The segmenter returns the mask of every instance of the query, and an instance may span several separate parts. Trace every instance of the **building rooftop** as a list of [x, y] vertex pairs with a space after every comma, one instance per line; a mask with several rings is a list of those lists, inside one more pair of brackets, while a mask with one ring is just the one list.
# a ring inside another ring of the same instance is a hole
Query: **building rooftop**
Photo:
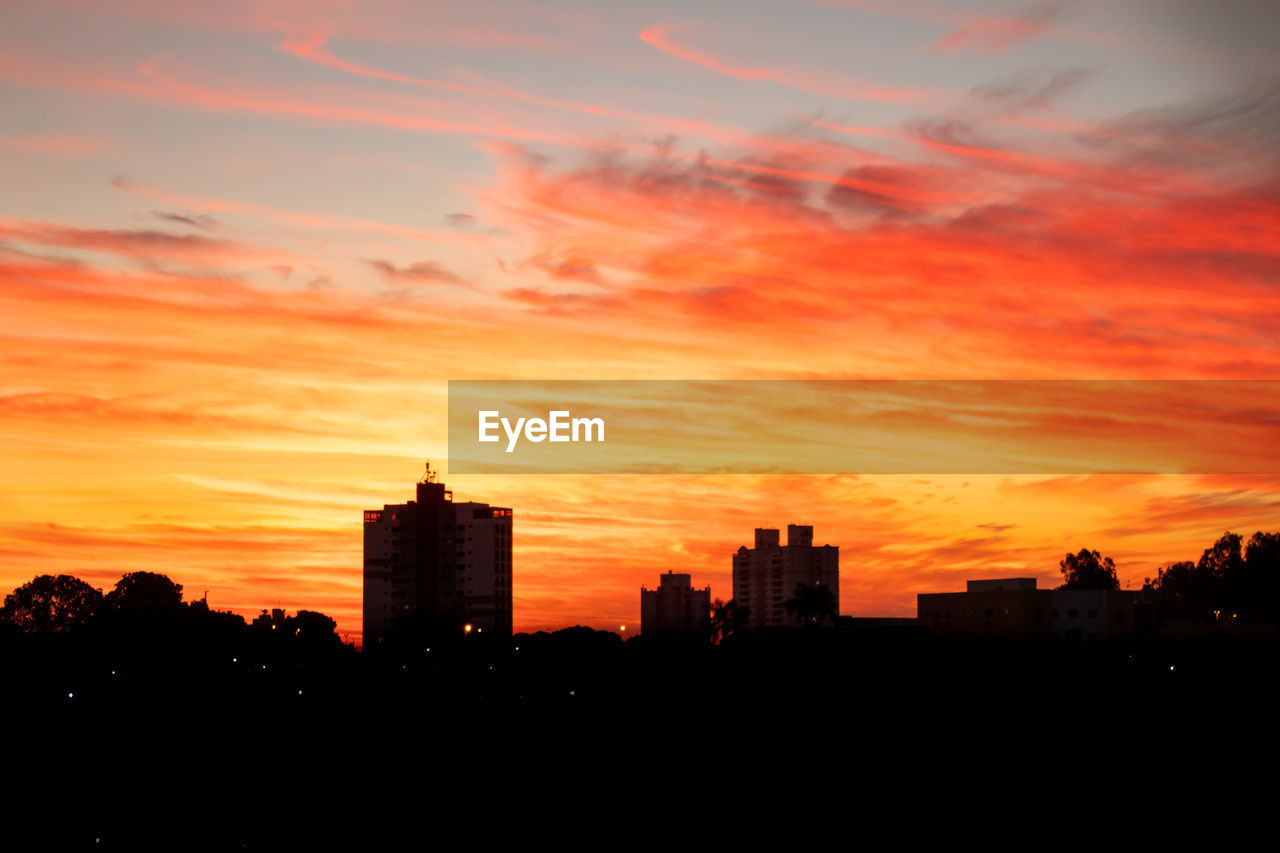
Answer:
[[967, 592], [984, 592], [1008, 590], [1036, 590], [1038, 581], [1034, 578], [1008, 578], [1004, 579], [967, 580]]

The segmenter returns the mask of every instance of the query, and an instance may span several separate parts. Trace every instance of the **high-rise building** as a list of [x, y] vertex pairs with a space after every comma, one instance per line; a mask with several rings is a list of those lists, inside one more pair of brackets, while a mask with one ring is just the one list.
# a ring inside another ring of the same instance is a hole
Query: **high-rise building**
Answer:
[[457, 503], [430, 467], [416, 487], [416, 500], [364, 512], [363, 639], [366, 649], [397, 624], [415, 625], [433, 631], [471, 631], [510, 634], [512, 630], [512, 510], [475, 502]]
[[660, 583], [657, 589], [641, 588], [641, 635], [696, 635], [703, 632], [703, 624], [710, 612], [711, 600], [711, 588], [693, 589], [690, 574], [668, 572], [660, 577]]
[[839, 613], [839, 548], [831, 545], [813, 546], [813, 526], [787, 525], [787, 545], [780, 545], [778, 529], [755, 529], [755, 548], [741, 547], [733, 557], [733, 595], [738, 608], [746, 610], [746, 624], [752, 627], [765, 627], [795, 624], [795, 616], [786, 612], [786, 602], [794, 598], [801, 583], [810, 591], [824, 586], [832, 595], [835, 614]]

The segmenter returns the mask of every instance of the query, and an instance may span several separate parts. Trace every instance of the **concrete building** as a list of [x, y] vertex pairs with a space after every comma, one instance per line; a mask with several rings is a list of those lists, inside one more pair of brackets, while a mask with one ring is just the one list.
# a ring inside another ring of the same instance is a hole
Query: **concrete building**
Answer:
[[966, 592], [918, 594], [917, 599], [918, 623], [940, 636], [985, 637], [1007, 640], [1023, 640], [1037, 637], [1050, 639], [1065, 645], [1090, 645], [1104, 642], [1133, 631], [1137, 592], [1122, 590], [1040, 590], [1034, 577], [968, 581]]
[[657, 589], [641, 588], [641, 635], [694, 636], [702, 633], [704, 620], [709, 616], [711, 605], [711, 592], [709, 586], [702, 589], [693, 589], [690, 574], [668, 572], [660, 577], [660, 583]]
[[512, 630], [512, 510], [475, 502], [453, 503], [453, 496], [429, 469], [416, 487], [416, 500], [364, 512], [364, 557], [363, 636], [366, 649], [399, 622], [410, 623], [435, 631], [474, 631], [510, 634]]
[[1050, 591], [1050, 633], [1058, 641], [1068, 646], [1091, 645], [1133, 632], [1135, 627], [1136, 605], [1139, 592], [1123, 590], [1063, 590]]
[[1013, 578], [1007, 579], [967, 581], [966, 592], [918, 594], [918, 623], [939, 635], [973, 637], [985, 636], [1009, 640], [1020, 640], [1049, 634], [1050, 620], [1050, 590], [1038, 590], [1035, 578]]
[[741, 547], [733, 558], [733, 596], [739, 608], [746, 609], [746, 623], [752, 627], [782, 626], [796, 624], [794, 618], [786, 613], [785, 602], [794, 597], [800, 583], [812, 589], [821, 586], [829, 589], [834, 599], [835, 611], [839, 613], [839, 548], [831, 545], [813, 546], [813, 526], [787, 525], [787, 545], [780, 545], [778, 529], [756, 529], [754, 548]]

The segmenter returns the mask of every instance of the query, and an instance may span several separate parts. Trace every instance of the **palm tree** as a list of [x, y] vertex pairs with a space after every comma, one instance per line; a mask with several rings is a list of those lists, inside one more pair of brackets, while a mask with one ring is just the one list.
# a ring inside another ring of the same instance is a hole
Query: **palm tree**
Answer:
[[828, 622], [834, 623], [838, 617], [838, 607], [836, 599], [830, 588], [819, 584], [812, 588], [801, 582], [797, 585], [794, 597], [784, 603], [785, 610], [795, 618], [798, 623], [808, 626], [822, 624]]

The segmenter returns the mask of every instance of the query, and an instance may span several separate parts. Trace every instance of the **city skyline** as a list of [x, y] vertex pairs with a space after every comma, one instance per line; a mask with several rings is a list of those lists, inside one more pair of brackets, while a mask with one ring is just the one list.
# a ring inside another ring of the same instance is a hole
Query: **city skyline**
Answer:
[[[639, 4], [342, 2], [10, 2], [0, 13], [0, 438], [0, 585], [12, 590], [37, 575], [70, 573], [104, 589], [128, 571], [160, 571], [212, 606], [254, 617], [262, 607], [326, 612], [352, 637], [361, 633], [363, 510], [396, 499], [430, 458], [459, 497], [515, 509], [513, 630], [640, 623], [635, 589], [671, 569], [727, 592], [733, 553], [759, 524], [803, 522], [841, 546], [843, 612], [857, 616], [912, 616], [918, 595], [986, 576], [1055, 579], [1061, 554], [1096, 548], [1114, 559], [1122, 586], [1132, 587], [1224, 533], [1274, 529], [1280, 513], [1280, 477], [1269, 474], [877, 476], [453, 476], [446, 460], [449, 379], [1280, 379], [1280, 218], [1276, 12], [1265, 3], [1168, 0], [1123, 4], [1089, 2], [786, 0]], [[1088, 438], [1096, 411], [1042, 427]], [[789, 420], [774, 410], [746, 413], [784, 438]]]

